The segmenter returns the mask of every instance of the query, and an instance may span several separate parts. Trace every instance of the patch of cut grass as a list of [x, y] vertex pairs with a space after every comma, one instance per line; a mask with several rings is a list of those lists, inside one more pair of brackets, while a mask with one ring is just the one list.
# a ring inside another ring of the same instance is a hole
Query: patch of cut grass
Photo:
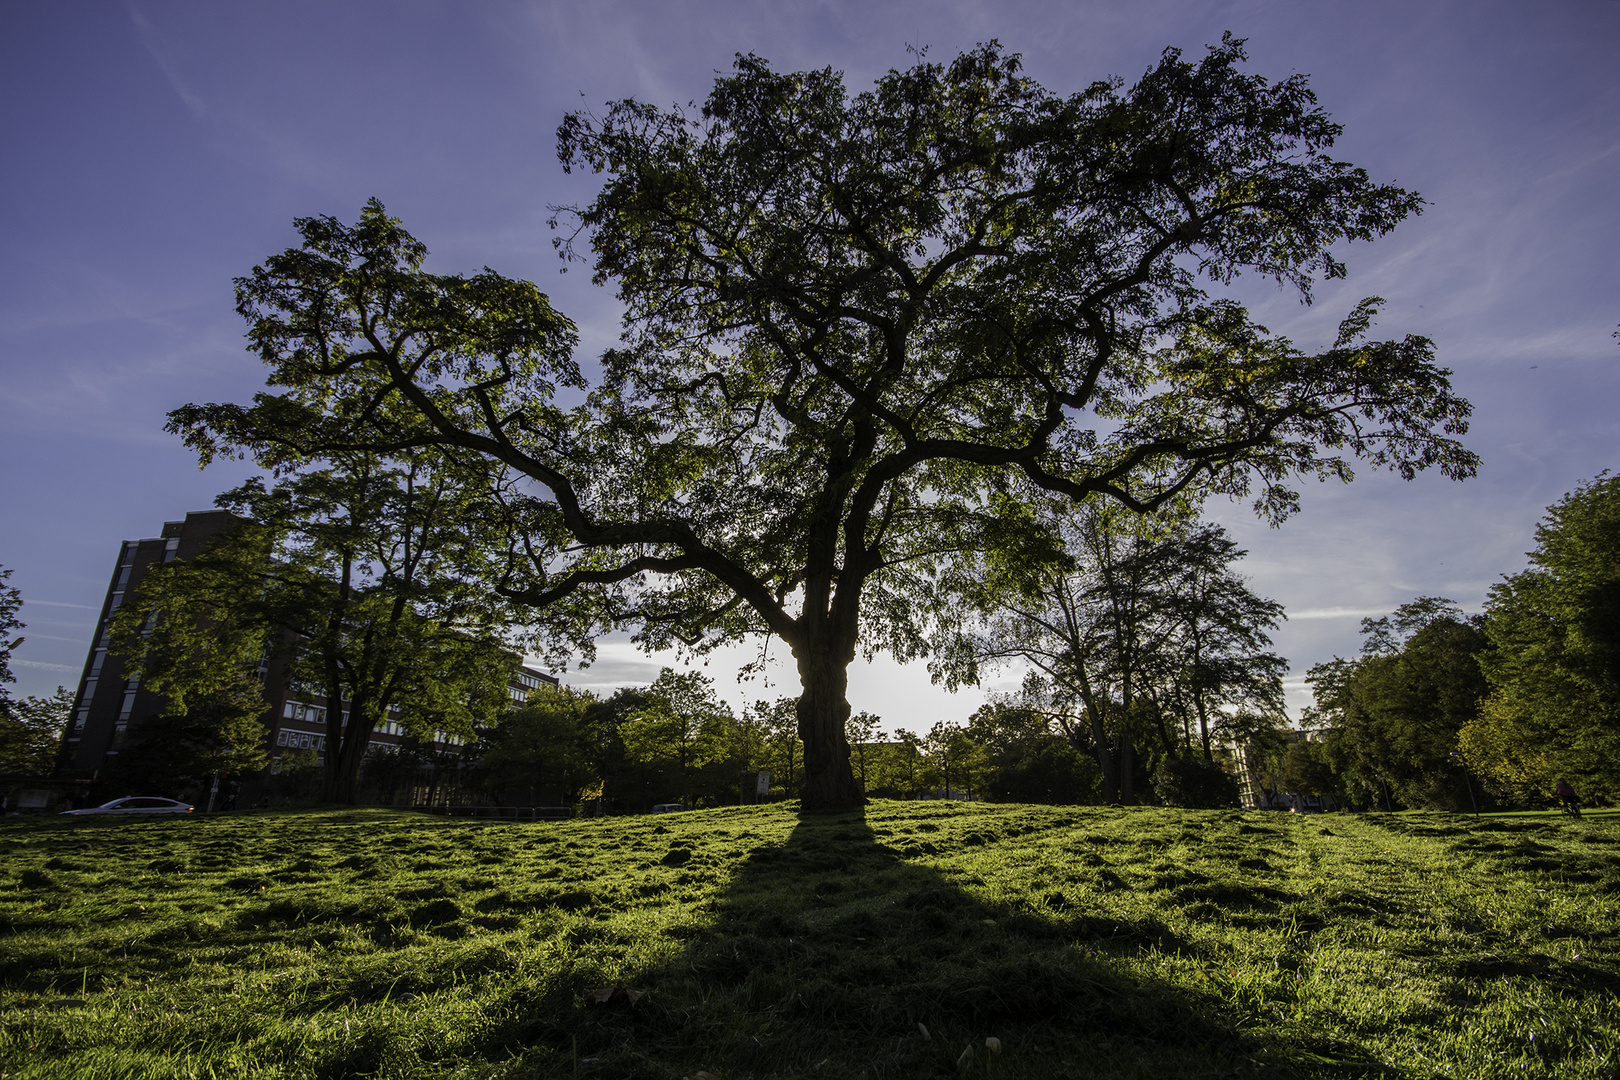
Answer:
[[[0, 827], [0, 1072], [10, 1077], [478, 1077], [680, 1078], [702, 1069], [726, 1079], [806, 1077], [1613, 1077], [1620, 1062], [1620, 829], [1614, 819], [1474, 818], [1421, 814], [1307, 817], [1255, 813], [875, 802], [864, 814], [800, 820], [782, 806], [534, 825], [456, 821], [379, 811], [278, 812], [169, 821], [13, 820]], [[644, 990], [596, 1004], [593, 990]]]

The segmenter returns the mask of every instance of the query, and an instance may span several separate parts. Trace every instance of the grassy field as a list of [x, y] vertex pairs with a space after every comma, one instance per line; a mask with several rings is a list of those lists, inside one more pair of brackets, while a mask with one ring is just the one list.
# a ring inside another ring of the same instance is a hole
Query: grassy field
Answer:
[[1350, 816], [877, 802], [862, 815], [802, 821], [780, 806], [559, 824], [491, 824], [373, 811], [261, 812], [177, 820], [9, 819], [0, 828], [0, 1075], [6, 1077], [437, 1077], [744, 1078], [1343, 1077], [1616, 1077], [1620, 1061], [1620, 819], [1470, 818], [1438, 815]]

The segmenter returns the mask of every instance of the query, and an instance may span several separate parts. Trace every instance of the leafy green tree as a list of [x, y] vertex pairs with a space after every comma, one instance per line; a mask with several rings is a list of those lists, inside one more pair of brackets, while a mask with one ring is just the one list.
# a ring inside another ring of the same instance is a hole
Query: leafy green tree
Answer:
[[726, 726], [716, 721], [730, 719], [729, 708], [714, 695], [713, 680], [698, 672], [678, 672], [666, 666], [647, 690], [647, 703], [624, 723], [619, 732], [630, 759], [645, 764], [664, 764], [676, 770], [681, 801], [690, 805], [693, 771], [724, 754]]
[[15, 678], [9, 666], [11, 654], [25, 640], [14, 633], [26, 626], [17, 616], [23, 602], [20, 590], [8, 583], [12, 570], [0, 566], [0, 772], [41, 777], [48, 776], [53, 770], [63, 731], [70, 713], [73, 695], [61, 687], [50, 697], [29, 696], [21, 699], [11, 698], [9, 686]]
[[1340, 796], [1341, 787], [1328, 755], [1328, 740], [1338, 736], [1331, 734], [1323, 739], [1299, 738], [1289, 743], [1281, 758], [1276, 787], [1282, 791], [1318, 796]]
[[1178, 718], [1182, 727], [1182, 749], [1191, 746], [1209, 763], [1215, 762], [1212, 738], [1232, 735], [1230, 717], [1244, 711], [1280, 716], [1285, 714], [1282, 681], [1288, 662], [1269, 650], [1270, 635], [1284, 617], [1282, 604], [1256, 595], [1232, 565], [1249, 554], [1227, 537], [1223, 528], [1205, 524], [1170, 537], [1162, 557], [1170, 570], [1160, 608], [1171, 631], [1164, 651], [1171, 659], [1155, 699], [1161, 710]]
[[376, 726], [392, 717], [420, 738], [440, 730], [470, 739], [477, 728], [492, 726], [508, 704], [507, 680], [513, 658], [493, 635], [502, 628], [502, 607], [476, 584], [485, 489], [442, 458], [402, 454], [387, 463], [371, 455], [345, 455], [337, 465], [296, 472], [272, 488], [255, 479], [219, 497], [218, 504], [253, 522], [223, 535], [202, 554], [155, 568], [143, 579], [135, 602], [122, 608], [111, 623], [116, 648], [176, 717], [186, 715], [193, 700], [219, 693], [266, 655], [286, 658], [294, 685], [310, 686], [327, 700], [323, 800], [354, 802], [360, 767]]
[[974, 740], [964, 726], [940, 721], [931, 728], [926, 738], [929, 766], [946, 796], [958, 791], [971, 799], [976, 789], [982, 795], [989, 762], [983, 746]]
[[0, 697], [0, 773], [44, 778], [52, 773], [73, 702], [74, 693], [59, 686], [54, 694], [48, 697], [32, 696], [16, 699]]
[[1586, 798], [1620, 799], [1620, 477], [1604, 472], [1551, 506], [1536, 531], [1537, 547], [1529, 553], [1530, 567], [1493, 587], [1488, 598], [1486, 632], [1494, 649], [1481, 659], [1492, 692], [1482, 722], [1493, 726], [1490, 732], [1473, 732], [1463, 748], [1472, 766], [1501, 786], [1527, 798], [1533, 793], [1547, 798], [1556, 775], [1565, 775]]
[[1364, 656], [1353, 660], [1339, 659], [1313, 667], [1307, 677], [1313, 688], [1315, 707], [1307, 720], [1311, 726], [1331, 728], [1338, 736], [1324, 753], [1342, 779], [1353, 802], [1458, 809], [1468, 806], [1467, 780], [1457, 753], [1459, 731], [1477, 717], [1487, 688], [1479, 665], [1489, 646], [1481, 618], [1466, 618], [1449, 599], [1421, 596], [1386, 618], [1362, 620]]
[[952, 624], [954, 600], [978, 579], [980, 558], [1038, 567], [1059, 549], [1028, 507], [1040, 500], [1106, 498], [1137, 514], [1210, 492], [1249, 496], [1274, 521], [1295, 509], [1294, 476], [1349, 478], [1354, 458], [1410, 476], [1430, 466], [1462, 479], [1477, 462], [1455, 439], [1469, 416], [1423, 338], [1367, 341], [1376, 300], [1354, 307], [1330, 350], [1307, 354], [1204, 291], [1246, 272], [1276, 278], [1309, 299], [1316, 279], [1343, 276], [1334, 245], [1377, 237], [1420, 208], [1422, 199], [1328, 155], [1338, 132], [1299, 75], [1274, 83], [1241, 70], [1243, 45], [1229, 37], [1195, 64], [1172, 49], [1133, 86], [1103, 81], [1063, 98], [1020, 74], [1020, 60], [986, 44], [946, 65], [921, 62], [852, 97], [833, 70], [781, 74], [744, 55], [696, 112], [623, 100], [602, 116], [569, 114], [558, 133], [561, 161], [604, 177], [597, 197], [558, 216], [562, 254], [590, 249], [598, 280], [615, 283], [627, 314], [623, 346], [601, 357], [602, 384], [590, 390], [572, 356], [574, 330], [533, 286], [487, 271], [469, 278], [423, 272], [425, 249], [373, 200], [352, 229], [329, 217], [299, 220], [303, 243], [238, 280], [238, 306], [275, 389], [252, 405], [185, 406], [170, 422], [204, 458], [245, 449], [269, 464], [338, 452], [426, 447], [480, 456], [531, 482], [508, 496], [516, 544], [499, 587], [514, 600], [551, 611], [546, 632], [579, 647], [608, 627], [634, 626], [650, 648], [683, 642], [698, 650], [751, 633], [781, 637], [798, 664], [806, 810], [838, 810], [861, 802], [844, 733], [848, 666], [858, 651], [917, 658]]
[[1132, 801], [1139, 751], [1145, 746], [1158, 758], [1197, 754], [1213, 762], [1213, 739], [1238, 739], [1233, 718], [1250, 713], [1283, 714], [1281, 679], [1287, 662], [1268, 651], [1268, 633], [1282, 617], [1281, 605], [1254, 594], [1230, 565], [1245, 555], [1220, 527], [1169, 516], [1146, 520], [1093, 503], [1054, 527], [1066, 542], [1067, 560], [1024, 582], [1015, 596], [1002, 596], [988, 620], [964, 629], [934, 662], [934, 671], [952, 684], [977, 680], [980, 668], [1017, 662], [1029, 666], [1022, 702], [1052, 719], [1075, 747], [1097, 758], [1105, 801]]
[[1084, 804], [1099, 801], [1100, 772], [1094, 761], [1078, 752], [1054, 727], [1053, 719], [1045, 712], [1031, 707], [1025, 702], [1012, 698], [991, 701], [977, 710], [968, 720], [967, 734], [987, 752], [988, 772], [982, 783], [985, 797], [989, 800], [1057, 804]]
[[858, 713], [853, 713], [846, 722], [845, 733], [846, 740], [852, 751], [852, 763], [863, 791], [867, 790], [867, 772], [868, 750], [872, 743], [876, 741], [880, 731], [881, 717], [868, 711], [864, 710]]
[[601, 776], [590, 764], [586, 718], [598, 698], [589, 692], [565, 686], [544, 686], [532, 691], [524, 705], [505, 714], [486, 736], [487, 748], [481, 757], [489, 785], [497, 789], [528, 788], [532, 800], [537, 789], [554, 787], [566, 803], [574, 803], [585, 792], [597, 786]]
[[1239, 806], [1239, 789], [1237, 783], [1226, 769], [1216, 762], [1198, 757], [1169, 757], [1160, 762], [1154, 773], [1154, 791], [1165, 805], [1199, 809], [1220, 809]]
[[755, 702], [752, 708], [752, 715], [765, 740], [765, 766], [771, 773], [772, 788], [780, 790], [788, 799], [798, 796], [803, 762], [803, 742], [800, 738], [795, 699], [783, 697], [768, 702], [763, 700]]
[[869, 792], [875, 796], [894, 798], [911, 798], [926, 792], [930, 785], [925, 740], [907, 729], [896, 729], [892, 741], [874, 748], [869, 759]]

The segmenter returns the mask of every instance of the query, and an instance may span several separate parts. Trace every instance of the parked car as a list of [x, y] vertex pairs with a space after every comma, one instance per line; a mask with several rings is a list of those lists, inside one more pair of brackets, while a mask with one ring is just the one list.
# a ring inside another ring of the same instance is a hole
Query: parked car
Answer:
[[194, 806], [174, 800], [158, 797], [125, 797], [94, 807], [65, 811], [63, 815], [136, 814], [161, 813], [194, 813]]
[[652, 813], [656, 814], [661, 813], [678, 812], [683, 811], [687, 808], [682, 804], [678, 803], [666, 803], [652, 805]]

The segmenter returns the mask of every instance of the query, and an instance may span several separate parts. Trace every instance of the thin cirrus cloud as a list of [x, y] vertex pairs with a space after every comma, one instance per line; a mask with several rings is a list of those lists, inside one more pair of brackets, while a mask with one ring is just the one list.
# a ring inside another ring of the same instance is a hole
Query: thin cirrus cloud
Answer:
[[182, 66], [174, 56], [175, 46], [134, 3], [128, 3], [127, 8], [130, 18], [136, 29], [140, 42], [164, 76], [179, 99], [194, 117], [201, 119], [207, 115], [208, 109], [202, 98], [182, 75]]

